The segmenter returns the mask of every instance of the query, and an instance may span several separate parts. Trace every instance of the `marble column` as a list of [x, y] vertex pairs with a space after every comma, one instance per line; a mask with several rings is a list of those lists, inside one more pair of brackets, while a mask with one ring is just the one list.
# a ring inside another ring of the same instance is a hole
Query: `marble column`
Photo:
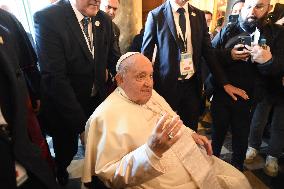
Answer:
[[118, 26], [120, 29], [120, 44], [121, 52], [124, 53], [126, 52], [135, 35], [139, 33], [141, 28], [142, 28], [142, 0], [120, 0], [120, 5], [118, 10], [117, 15], [114, 21]]

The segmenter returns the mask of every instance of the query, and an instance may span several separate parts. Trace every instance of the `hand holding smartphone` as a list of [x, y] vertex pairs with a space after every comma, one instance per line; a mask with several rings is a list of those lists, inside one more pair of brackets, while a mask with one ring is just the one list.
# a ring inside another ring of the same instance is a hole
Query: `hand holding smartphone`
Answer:
[[245, 44], [246, 45], [251, 46], [251, 44], [252, 40], [250, 36], [240, 36], [238, 37], [239, 43], [239, 44], [243, 44], [244, 46], [244, 47], [239, 48], [238, 50], [241, 51], [245, 48]]

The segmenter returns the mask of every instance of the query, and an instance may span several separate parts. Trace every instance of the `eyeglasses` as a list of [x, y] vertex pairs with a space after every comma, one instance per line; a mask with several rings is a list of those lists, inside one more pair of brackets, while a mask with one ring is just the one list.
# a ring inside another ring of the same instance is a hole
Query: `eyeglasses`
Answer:
[[248, 10], [254, 8], [255, 11], [262, 12], [266, 6], [269, 6], [271, 4], [258, 4], [254, 5], [248, 5], [244, 7]]

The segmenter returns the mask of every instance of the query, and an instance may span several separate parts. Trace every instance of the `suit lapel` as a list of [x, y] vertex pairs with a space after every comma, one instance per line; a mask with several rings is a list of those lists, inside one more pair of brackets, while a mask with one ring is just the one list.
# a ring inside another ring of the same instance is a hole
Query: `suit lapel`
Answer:
[[96, 16], [92, 18], [93, 36], [93, 41], [95, 56], [95, 62], [97, 62], [96, 59], [97, 56], [96, 55], [98, 52], [98, 44], [102, 44], [104, 43], [103, 32], [104, 34], [104, 29], [103, 25], [104, 23], [101, 16], [101, 12], [99, 11], [96, 15]]
[[167, 1], [166, 6], [165, 4], [164, 15], [166, 19], [165, 19], [172, 34], [177, 44], [178, 44], [178, 40], [176, 28], [173, 16], [172, 9], [170, 3], [170, 1]]
[[81, 29], [74, 12], [71, 5], [69, 1], [65, 1], [67, 8], [65, 10], [66, 15], [67, 19], [67, 22], [73, 33], [77, 39], [80, 45], [83, 50], [83, 51], [88, 58], [90, 62], [94, 62], [93, 61], [92, 53], [90, 52], [88, 47]]

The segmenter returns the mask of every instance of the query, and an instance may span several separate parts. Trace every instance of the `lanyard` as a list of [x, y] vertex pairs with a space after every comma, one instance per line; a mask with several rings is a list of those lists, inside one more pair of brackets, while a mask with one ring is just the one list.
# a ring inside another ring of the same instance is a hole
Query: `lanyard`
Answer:
[[179, 24], [176, 24], [178, 38], [181, 39], [185, 50], [187, 53], [187, 40], [189, 33], [189, 27], [187, 27], [188, 26], [187, 21], [188, 23], [188, 14], [185, 14], [186, 20], [186, 27], [185, 35], [184, 37], [181, 30], [181, 26], [180, 28]]

